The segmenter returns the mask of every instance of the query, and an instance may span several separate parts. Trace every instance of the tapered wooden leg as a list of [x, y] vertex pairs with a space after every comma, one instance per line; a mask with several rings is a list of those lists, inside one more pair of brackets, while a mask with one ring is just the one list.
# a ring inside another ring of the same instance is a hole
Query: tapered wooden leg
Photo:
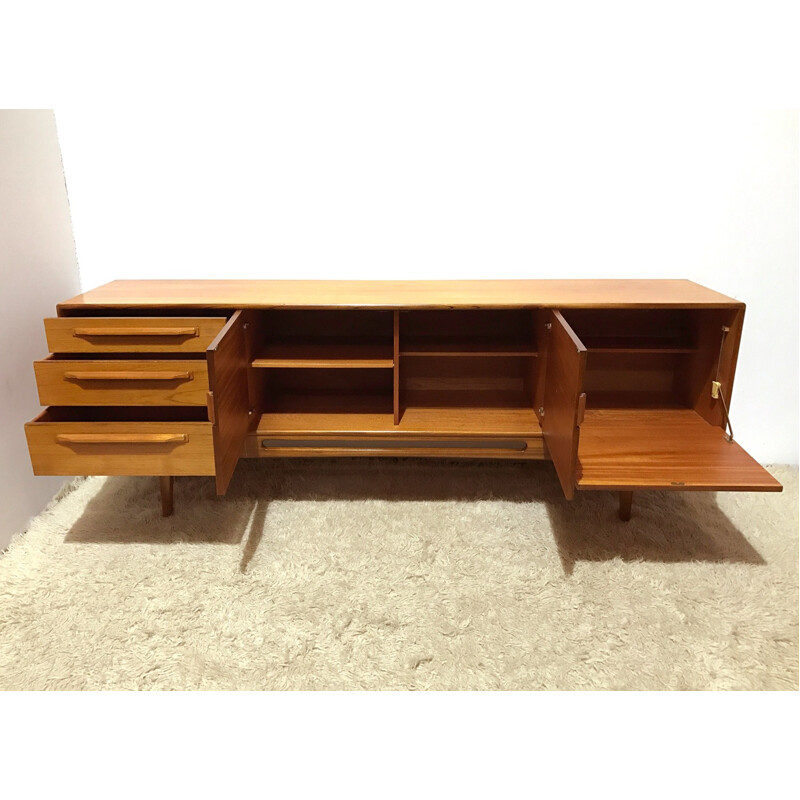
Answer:
[[172, 515], [173, 511], [173, 476], [160, 476], [160, 487], [162, 510], [162, 516], [166, 517]]
[[621, 491], [619, 494], [619, 518], [623, 521], [629, 521], [631, 516], [631, 511], [633, 492], [631, 491]]

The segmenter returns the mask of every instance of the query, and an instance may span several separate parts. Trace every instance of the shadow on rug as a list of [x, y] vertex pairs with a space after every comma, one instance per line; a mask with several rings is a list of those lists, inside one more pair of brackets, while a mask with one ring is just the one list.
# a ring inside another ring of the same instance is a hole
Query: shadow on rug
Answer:
[[[383, 462], [378, 469], [363, 470], [357, 461], [343, 460], [334, 465], [314, 460], [283, 463], [278, 470], [244, 464], [225, 498], [216, 498], [211, 478], [177, 478], [177, 519], [174, 525], [151, 519], [157, 512], [156, 497], [141, 503], [142, 478], [116, 478], [99, 489], [65, 537], [65, 541], [106, 543], [187, 541], [236, 544], [244, 540], [242, 568], [246, 567], [259, 546], [270, 501], [337, 501], [466, 502], [488, 499], [519, 503], [544, 503], [565, 572], [570, 575], [576, 561], [637, 560], [668, 562], [701, 561], [764, 564], [763, 558], [719, 508], [714, 493], [681, 493], [637, 492], [634, 516], [628, 524], [620, 521], [616, 514], [616, 495], [611, 492], [584, 493], [571, 502], [564, 500], [548, 466], [524, 463], [502, 471], [462, 464], [423, 462], [410, 471], [403, 461]], [[138, 510], [141, 525], [129, 515]]]
[[211, 478], [176, 478], [174, 517], [160, 518], [156, 478], [88, 478], [35, 519], [0, 560], [0, 688], [278, 689], [578, 689], [797, 688], [797, 469], [782, 467], [771, 470], [787, 487], [782, 495], [636, 492], [632, 521], [619, 522], [613, 493], [583, 493], [566, 502], [549, 463], [346, 459], [241, 462], [226, 498], [217, 498]]

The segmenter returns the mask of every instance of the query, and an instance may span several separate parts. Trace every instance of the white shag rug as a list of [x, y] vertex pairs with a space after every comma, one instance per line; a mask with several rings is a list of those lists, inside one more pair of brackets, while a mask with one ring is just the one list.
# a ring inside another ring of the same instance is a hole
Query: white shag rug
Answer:
[[580, 492], [574, 502], [564, 501], [550, 464], [344, 459], [241, 462], [226, 498], [216, 499], [211, 478], [176, 478], [174, 517], [161, 519], [156, 478], [91, 478], [74, 482], [0, 557], [0, 689], [798, 689], [798, 469], [770, 468], [786, 487], [783, 494], [635, 493], [632, 521], [618, 521], [615, 494]]

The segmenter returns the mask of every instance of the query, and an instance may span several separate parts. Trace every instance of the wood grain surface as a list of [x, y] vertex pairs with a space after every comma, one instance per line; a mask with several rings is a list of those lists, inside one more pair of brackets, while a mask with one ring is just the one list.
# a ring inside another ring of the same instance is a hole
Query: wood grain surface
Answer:
[[[34, 364], [42, 403], [54, 406], [25, 427], [36, 474], [216, 475], [217, 493], [224, 494], [240, 457], [372, 455], [468, 458], [552, 458], [566, 498], [578, 488], [620, 491], [622, 516], [629, 514], [631, 492], [641, 489], [780, 490], [780, 485], [739, 446], [724, 437], [720, 401], [710, 398], [711, 380], [719, 378], [729, 405], [745, 304], [686, 280], [553, 280], [411, 281], [115, 281], [58, 305], [59, 317], [44, 321], [52, 356]], [[205, 361], [180, 354], [205, 353]]]
[[316, 368], [320, 369], [355, 368], [393, 368], [394, 364], [391, 341], [384, 345], [365, 342], [353, 342], [321, 341], [316, 343], [306, 342], [284, 342], [265, 346], [252, 361], [252, 368]]
[[261, 416], [255, 430], [260, 435], [268, 436], [289, 435], [313, 435], [378, 434], [383, 437], [390, 435], [462, 435], [533, 438], [543, 436], [533, 408], [504, 409], [486, 408], [428, 408], [410, 407], [405, 409], [399, 424], [395, 426], [392, 413], [266, 413]]
[[218, 494], [223, 495], [228, 487], [250, 426], [251, 417], [249, 405], [248, 380], [249, 358], [245, 327], [248, 323], [248, 312], [236, 311], [209, 347], [207, 352], [210, 390], [213, 406], [213, 435], [216, 470], [216, 486]]
[[545, 319], [545, 326], [549, 325], [546, 338], [547, 358], [543, 404], [542, 428], [547, 449], [556, 469], [565, 496], [570, 499], [574, 496], [580, 421], [579, 414], [587, 356], [586, 349], [567, 323], [559, 311], [549, 311]]
[[205, 406], [208, 389], [208, 368], [205, 360], [78, 360], [48, 358], [33, 363], [41, 405], [132, 406], [192, 405]]
[[176, 420], [159, 422], [147, 421], [72, 421], [58, 419], [48, 410], [24, 427], [34, 473], [38, 475], [214, 475], [213, 447], [210, 423]]
[[738, 301], [687, 280], [537, 280], [327, 281], [303, 280], [119, 280], [83, 293], [58, 305], [59, 314], [74, 313], [87, 306], [123, 309], [178, 307], [241, 309], [252, 308], [517, 308], [544, 306], [553, 308], [621, 306], [651, 308], [703, 306], [708, 307], [726, 307], [742, 305]]
[[46, 318], [44, 322], [48, 346], [52, 353], [128, 353], [171, 352], [199, 353], [204, 351], [222, 328], [226, 321], [224, 317], [199, 317], [195, 318], [175, 317], [133, 317], [96, 317]]
[[722, 429], [707, 422], [694, 409], [588, 409], [581, 429], [577, 483], [579, 489], [635, 490], [640, 489], [681, 490], [724, 490], [781, 491], [781, 485], [735, 442], [728, 442]]

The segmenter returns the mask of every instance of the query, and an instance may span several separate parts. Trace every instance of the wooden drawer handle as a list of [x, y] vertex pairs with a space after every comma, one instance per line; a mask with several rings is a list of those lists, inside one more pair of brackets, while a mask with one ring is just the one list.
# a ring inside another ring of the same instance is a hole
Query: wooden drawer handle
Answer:
[[191, 336], [196, 337], [200, 335], [197, 327], [156, 327], [120, 328], [108, 327], [110, 328], [77, 328], [73, 330], [73, 337], [135, 337], [150, 336], [157, 337], [172, 336], [179, 337]]
[[193, 373], [184, 371], [104, 371], [80, 372], [70, 371], [63, 374], [64, 380], [83, 381], [158, 381], [193, 380]]
[[88, 433], [84, 434], [57, 434], [56, 441], [60, 444], [153, 444], [176, 443], [185, 443], [189, 440], [187, 434], [154, 433], [132, 434], [117, 434]]

